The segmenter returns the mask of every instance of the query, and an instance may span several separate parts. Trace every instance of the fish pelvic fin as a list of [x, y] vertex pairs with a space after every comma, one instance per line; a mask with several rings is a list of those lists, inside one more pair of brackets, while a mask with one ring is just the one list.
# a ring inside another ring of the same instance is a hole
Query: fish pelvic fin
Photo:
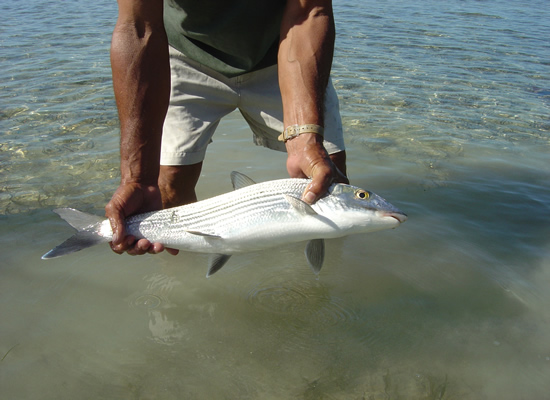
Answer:
[[324, 261], [325, 251], [325, 245], [323, 239], [315, 239], [308, 242], [306, 246], [305, 251], [306, 258], [311, 268], [316, 275], [318, 275], [322, 267]]
[[210, 262], [209, 268], [206, 276], [207, 278], [214, 274], [214, 273], [218, 271], [224, 266], [231, 256], [232, 255], [218, 254], [214, 254], [211, 259]]
[[235, 190], [256, 184], [256, 182], [247, 176], [241, 173], [236, 171], [232, 171], [230, 175], [232, 184], [234, 189]]
[[110, 238], [100, 235], [99, 228], [105, 218], [83, 212], [70, 208], [62, 208], [54, 210], [61, 218], [78, 231], [77, 233], [42, 256], [41, 259], [49, 259], [58, 257], [78, 251], [99, 244], [108, 242]]

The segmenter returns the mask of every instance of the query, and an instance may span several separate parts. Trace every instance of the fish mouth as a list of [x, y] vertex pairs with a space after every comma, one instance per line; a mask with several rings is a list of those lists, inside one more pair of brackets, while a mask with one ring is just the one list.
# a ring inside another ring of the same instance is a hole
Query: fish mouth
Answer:
[[405, 214], [401, 212], [389, 212], [391, 213], [387, 213], [383, 216], [391, 217], [395, 219], [400, 223], [401, 223], [405, 222], [408, 218], [409, 217]]

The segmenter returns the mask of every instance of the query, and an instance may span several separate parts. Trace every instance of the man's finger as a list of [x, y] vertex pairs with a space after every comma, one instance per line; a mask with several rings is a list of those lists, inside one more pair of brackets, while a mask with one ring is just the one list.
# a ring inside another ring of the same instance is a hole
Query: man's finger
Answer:
[[302, 200], [309, 204], [312, 204], [325, 194], [333, 181], [333, 169], [329, 160], [322, 159], [311, 167], [310, 173], [312, 180], [310, 184], [306, 188], [302, 196]]
[[309, 204], [313, 204], [326, 193], [332, 182], [332, 175], [324, 175], [322, 176], [314, 176], [312, 181], [306, 188], [302, 196], [302, 200]]
[[315, 202], [325, 194], [333, 183], [344, 183], [349, 184], [348, 178], [340, 172], [336, 166], [328, 164], [317, 164], [312, 169], [313, 172], [312, 181], [306, 188], [302, 196], [302, 200], [309, 204], [313, 204]]
[[174, 256], [178, 254], [179, 252], [179, 250], [178, 249], [170, 248], [165, 248], [166, 251], [170, 254]]
[[134, 247], [135, 240], [136, 241], [134, 236], [126, 236], [122, 241], [122, 242], [117, 244], [113, 241], [110, 242], [111, 247], [113, 251], [119, 254], [123, 253], [129, 249], [130, 249]]
[[126, 235], [125, 228], [124, 219], [124, 215], [122, 210], [114, 204], [114, 200], [111, 200], [105, 207], [107, 217], [108, 217], [113, 232], [112, 241], [115, 246], [121, 245]]
[[116, 219], [113, 217], [109, 217], [109, 221], [113, 232], [112, 239], [112, 243], [116, 246], [121, 244], [121, 240], [124, 236], [121, 233], [119, 228], [120, 224], [118, 224]]
[[313, 204], [317, 199], [317, 195], [311, 190], [310, 189], [309, 185], [306, 189], [304, 194], [302, 200], [309, 204]]
[[142, 255], [148, 252], [152, 246], [151, 242], [150, 242], [146, 239], [139, 239], [133, 246], [126, 249], [127, 253], [131, 255]]

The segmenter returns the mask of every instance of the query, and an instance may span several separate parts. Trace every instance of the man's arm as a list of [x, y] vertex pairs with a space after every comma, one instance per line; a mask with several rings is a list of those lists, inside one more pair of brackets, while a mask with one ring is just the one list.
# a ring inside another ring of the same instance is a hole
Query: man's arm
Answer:
[[163, 23], [163, 0], [118, 0], [119, 14], [112, 40], [111, 51], [111, 60], [114, 90], [120, 122], [121, 136], [120, 148], [121, 162], [121, 184], [106, 207], [106, 215], [109, 219], [114, 232], [112, 247], [114, 251], [121, 253], [127, 250], [133, 254], [142, 254], [148, 251], [154, 253], [162, 251], [164, 247], [158, 243], [152, 244], [143, 238], [133, 247], [134, 237], [126, 237], [124, 218], [135, 213], [163, 208], [158, 184], [160, 149], [162, 128], [169, 102], [170, 88], [170, 77], [168, 45]]
[[[284, 111], [284, 126], [311, 124], [323, 126], [324, 95], [330, 74], [334, 47], [335, 32], [331, 0], [288, 0], [281, 25], [281, 39], [278, 57], [279, 79]], [[312, 177], [312, 182], [304, 192], [303, 199], [311, 204], [324, 194], [334, 181], [348, 182], [346, 178], [335, 167], [323, 146], [323, 136], [313, 133], [307, 133], [286, 141], [288, 155], [287, 168], [291, 177]]]

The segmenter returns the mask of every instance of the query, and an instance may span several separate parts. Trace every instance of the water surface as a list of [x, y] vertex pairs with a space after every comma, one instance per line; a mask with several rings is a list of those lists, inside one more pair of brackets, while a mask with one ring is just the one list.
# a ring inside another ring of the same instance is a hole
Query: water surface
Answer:
[[[55, 399], [183, 399], [544, 399], [550, 391], [550, 133], [549, 13], [543, 0], [528, 3], [465, 0], [451, 4], [427, 0], [416, 2], [335, 2], [338, 37], [332, 76], [340, 97], [349, 157], [349, 173], [353, 183], [378, 193], [409, 214], [409, 221], [398, 229], [328, 241], [325, 265], [317, 280], [303, 258], [303, 244], [233, 257], [224, 269], [206, 280], [207, 255], [191, 254], [134, 257], [114, 255], [107, 247], [98, 247], [59, 259], [42, 262], [39, 257], [73, 232], [50, 209], [69, 206], [100, 214], [118, 183], [118, 125], [111, 85], [108, 50], [116, 15], [116, 2], [97, 1], [1, 3], [4, 24], [0, 28], [0, 241], [4, 250], [0, 263], [0, 397]], [[284, 155], [252, 146], [248, 128], [236, 113], [222, 123], [207, 156], [198, 191], [201, 199], [230, 190], [228, 171], [239, 170], [260, 181], [285, 177]]]

